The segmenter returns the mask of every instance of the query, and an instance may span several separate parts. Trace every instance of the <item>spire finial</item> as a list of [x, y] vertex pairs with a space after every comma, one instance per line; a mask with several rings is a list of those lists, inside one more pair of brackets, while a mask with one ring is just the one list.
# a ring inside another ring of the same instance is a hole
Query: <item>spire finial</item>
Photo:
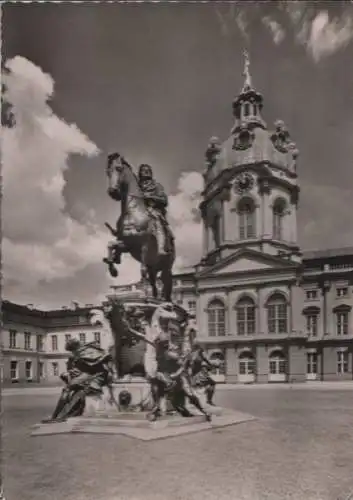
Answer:
[[244, 70], [243, 75], [245, 78], [244, 87], [243, 85], [243, 90], [247, 89], [252, 87], [251, 77], [249, 68], [250, 66], [250, 60], [248, 51], [246, 49], [243, 51], [244, 61]]

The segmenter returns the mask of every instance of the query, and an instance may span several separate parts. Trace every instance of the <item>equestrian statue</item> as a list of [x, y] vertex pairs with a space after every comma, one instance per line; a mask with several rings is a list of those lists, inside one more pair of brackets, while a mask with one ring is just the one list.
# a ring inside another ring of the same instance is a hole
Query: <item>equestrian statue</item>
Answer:
[[153, 297], [158, 299], [157, 278], [159, 274], [163, 285], [162, 298], [167, 301], [171, 301], [172, 287], [172, 269], [175, 258], [175, 247], [174, 238], [166, 217], [167, 213], [168, 199], [163, 187], [153, 177], [152, 167], [144, 163], [139, 167], [138, 176], [136, 176], [130, 164], [118, 153], [112, 153], [108, 158], [106, 171], [109, 183], [108, 194], [112, 199], [121, 203], [121, 214], [114, 229], [110, 224], [106, 223], [106, 225], [116, 239], [108, 246], [108, 256], [102, 260], [107, 264], [111, 276], [118, 277], [118, 272], [115, 266], [121, 264], [121, 257], [122, 253], [128, 253], [136, 260], [141, 263], [141, 277], [144, 284], [148, 282], [151, 286]]

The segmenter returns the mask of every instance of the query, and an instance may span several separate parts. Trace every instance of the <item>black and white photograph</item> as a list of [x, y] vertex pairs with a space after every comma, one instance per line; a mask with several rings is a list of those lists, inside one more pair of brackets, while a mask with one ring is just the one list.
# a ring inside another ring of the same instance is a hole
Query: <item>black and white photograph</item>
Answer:
[[0, 464], [0, 500], [353, 500], [353, 1], [108, 1], [68, 2], [1, 2], [1, 215]]

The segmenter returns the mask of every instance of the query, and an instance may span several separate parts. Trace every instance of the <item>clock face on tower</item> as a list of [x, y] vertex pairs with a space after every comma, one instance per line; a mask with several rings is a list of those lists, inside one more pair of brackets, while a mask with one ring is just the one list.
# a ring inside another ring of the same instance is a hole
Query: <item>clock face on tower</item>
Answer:
[[235, 191], [240, 194], [241, 194], [250, 190], [251, 190], [254, 184], [254, 180], [253, 176], [249, 173], [242, 173], [242, 174], [238, 176], [235, 180], [234, 185]]

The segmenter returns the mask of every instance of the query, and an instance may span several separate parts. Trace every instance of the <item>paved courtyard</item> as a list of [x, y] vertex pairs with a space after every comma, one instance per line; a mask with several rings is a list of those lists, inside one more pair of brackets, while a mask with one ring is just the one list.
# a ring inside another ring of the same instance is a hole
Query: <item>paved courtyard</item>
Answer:
[[223, 500], [347, 500], [353, 490], [353, 384], [344, 386], [310, 387], [249, 387], [218, 390], [217, 403], [254, 415], [257, 420], [227, 428], [147, 443], [120, 436], [80, 435], [64, 435], [30, 438], [31, 426], [50, 412], [56, 400], [55, 390], [25, 392], [10, 390], [4, 398], [5, 422], [4, 436], [5, 458], [5, 491], [7, 500]]

